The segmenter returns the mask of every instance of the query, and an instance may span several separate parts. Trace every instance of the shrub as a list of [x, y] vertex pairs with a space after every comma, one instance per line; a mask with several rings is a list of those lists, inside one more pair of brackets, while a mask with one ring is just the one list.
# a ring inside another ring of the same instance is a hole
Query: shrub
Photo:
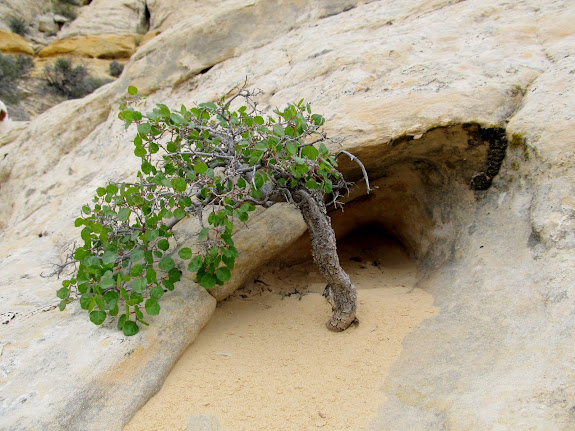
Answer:
[[10, 29], [12, 32], [21, 36], [25, 36], [28, 32], [28, 26], [26, 22], [22, 19], [17, 17], [11, 17], [8, 24]]
[[[347, 191], [349, 185], [337, 169], [337, 157], [345, 151], [332, 156], [324, 143], [327, 137], [320, 128], [326, 119], [321, 115], [312, 113], [311, 107], [302, 100], [268, 116], [259, 111], [249, 92], [243, 88], [227, 102], [223, 98], [217, 103], [203, 103], [189, 109], [182, 105], [178, 111], [160, 103], [149, 113], [143, 114], [132, 107], [139, 101], [136, 87], [127, 89], [133, 97], [121, 106], [119, 117], [127, 127], [135, 124], [134, 154], [142, 160], [135, 182], [109, 184], [96, 190], [92, 205], [82, 206], [82, 214], [74, 223], [81, 229], [82, 244], [61, 268], [73, 263], [78, 265], [72, 277], [64, 281], [57, 293], [62, 311], [75, 296], [94, 324], [101, 325], [108, 316], [118, 316], [117, 327], [127, 336], [137, 334], [140, 324], [148, 325], [143, 313], [154, 316], [160, 313], [160, 298], [180, 281], [181, 273], [168, 250], [174, 245], [172, 228], [182, 219], [192, 216], [198, 218], [202, 228], [198, 235], [199, 245], [194, 251], [185, 245], [177, 252], [202, 287], [208, 289], [229, 281], [238, 255], [232, 234], [235, 222], [246, 222], [257, 204], [267, 207], [277, 202], [289, 202], [299, 209], [308, 227], [315, 261], [327, 282], [326, 294], [332, 301], [333, 315], [327, 325], [330, 330], [342, 331], [355, 321], [356, 292], [349, 278], [340, 266], [336, 250], [335, 236], [326, 212], [326, 200], [337, 206], [339, 194]], [[229, 108], [234, 99], [244, 102], [236, 112]]]
[[20, 55], [13, 56], [11, 55], [2, 55], [0, 52], [0, 94], [3, 99], [12, 103], [17, 103], [20, 98], [19, 92], [17, 86], [18, 82], [27, 77], [30, 70], [34, 64], [33, 60], [30, 56]]
[[52, 10], [54, 14], [62, 15], [72, 21], [76, 19], [77, 17], [76, 3], [72, 1], [68, 0], [52, 0]]
[[60, 94], [69, 99], [81, 98], [92, 92], [107, 82], [95, 78], [89, 75], [88, 70], [84, 65], [74, 65], [70, 59], [66, 58], [58, 58], [52, 66], [46, 66], [44, 71], [47, 85]]
[[124, 65], [120, 64], [115, 60], [109, 64], [109, 72], [111, 76], [116, 77], [116, 78], [120, 76], [124, 68]]

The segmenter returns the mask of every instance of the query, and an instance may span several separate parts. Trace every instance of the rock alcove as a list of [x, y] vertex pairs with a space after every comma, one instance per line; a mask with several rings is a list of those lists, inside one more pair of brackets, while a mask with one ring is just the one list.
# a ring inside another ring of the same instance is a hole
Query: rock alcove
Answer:
[[[369, 175], [372, 191], [368, 194], [359, 166], [354, 162], [340, 158], [340, 168], [350, 180], [359, 181], [346, 199], [343, 210], [333, 209], [329, 212], [338, 241], [368, 229], [379, 231], [378, 236], [394, 238], [422, 270], [432, 270], [449, 260], [457, 251], [457, 239], [466, 232], [473, 219], [474, 210], [498, 173], [506, 153], [507, 141], [505, 130], [500, 127], [483, 127], [477, 124], [469, 123], [435, 128], [423, 134], [414, 136], [404, 136], [386, 145], [363, 148], [355, 154], [363, 163]], [[306, 232], [278, 260], [283, 265], [291, 265], [311, 258], [309, 236]]]

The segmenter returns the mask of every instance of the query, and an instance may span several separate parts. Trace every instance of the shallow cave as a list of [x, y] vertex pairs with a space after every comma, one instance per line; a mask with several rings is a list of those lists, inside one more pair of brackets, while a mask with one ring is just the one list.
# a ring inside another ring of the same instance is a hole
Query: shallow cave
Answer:
[[[434, 128], [419, 136], [404, 136], [386, 145], [360, 148], [355, 154], [364, 164], [369, 175], [372, 191], [368, 194], [359, 165], [352, 161], [340, 158], [340, 169], [349, 180], [357, 182], [350, 195], [346, 197], [343, 209], [331, 209], [329, 213], [339, 242], [358, 233], [364, 237], [366, 227], [377, 236], [393, 238], [417, 264], [420, 271], [428, 271], [436, 268], [452, 258], [457, 252], [457, 243], [460, 236], [466, 234], [473, 221], [474, 212], [499, 170], [506, 153], [507, 141], [505, 130], [499, 127], [484, 128], [476, 123]], [[280, 266], [289, 266], [311, 259], [309, 236], [307, 232], [276, 259]]]

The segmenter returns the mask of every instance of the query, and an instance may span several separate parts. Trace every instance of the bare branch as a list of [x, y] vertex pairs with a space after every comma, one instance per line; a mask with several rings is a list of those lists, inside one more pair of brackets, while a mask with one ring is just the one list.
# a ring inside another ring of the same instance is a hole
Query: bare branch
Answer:
[[342, 150], [335, 156], [336, 160], [341, 154], [345, 154], [349, 156], [352, 161], [354, 161], [360, 165], [364, 178], [366, 182], [367, 190], [367, 194], [369, 194], [371, 190], [369, 180], [367, 172], [363, 164], [357, 157], [350, 153], [344, 150]]

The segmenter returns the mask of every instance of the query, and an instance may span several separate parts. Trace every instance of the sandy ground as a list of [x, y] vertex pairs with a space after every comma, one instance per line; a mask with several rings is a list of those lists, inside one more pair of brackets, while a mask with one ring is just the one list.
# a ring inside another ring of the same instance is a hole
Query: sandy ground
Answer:
[[391, 366], [400, 354], [402, 340], [421, 321], [436, 314], [432, 296], [413, 286], [417, 269], [397, 244], [372, 232], [365, 232], [340, 242], [339, 247], [342, 265], [358, 289], [358, 325], [342, 333], [330, 333], [324, 326], [332, 310], [321, 294], [325, 285], [312, 262], [285, 267], [274, 265], [263, 268], [259, 275], [231, 298], [219, 304], [212, 319], [175, 365], [160, 391], [133, 418], [123, 431], [152, 430], [223, 430], [227, 431], [256, 430], [361, 430], [367, 427], [385, 396], [382, 385]]

